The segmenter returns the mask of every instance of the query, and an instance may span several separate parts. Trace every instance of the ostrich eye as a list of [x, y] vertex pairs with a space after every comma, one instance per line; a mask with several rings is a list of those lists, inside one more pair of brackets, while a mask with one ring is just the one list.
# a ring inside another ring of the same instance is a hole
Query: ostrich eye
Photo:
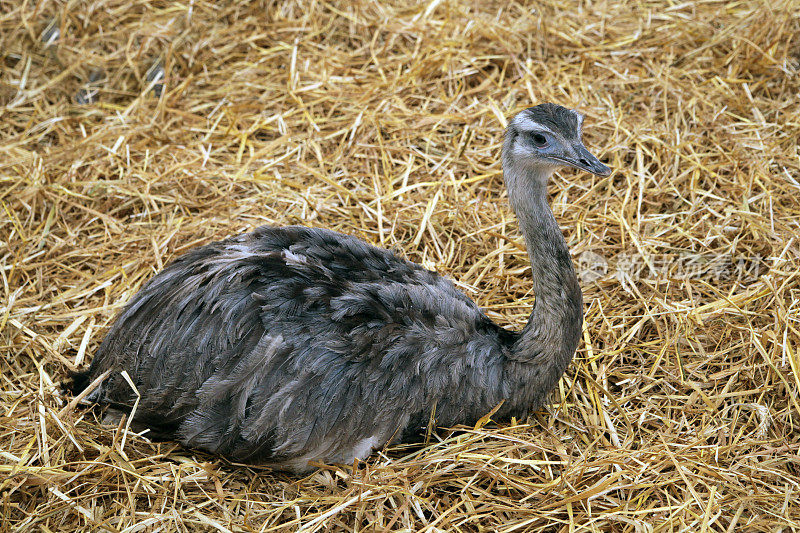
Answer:
[[544, 147], [547, 143], [547, 139], [544, 135], [540, 133], [535, 132], [530, 135], [532, 141], [535, 146], [540, 147]]

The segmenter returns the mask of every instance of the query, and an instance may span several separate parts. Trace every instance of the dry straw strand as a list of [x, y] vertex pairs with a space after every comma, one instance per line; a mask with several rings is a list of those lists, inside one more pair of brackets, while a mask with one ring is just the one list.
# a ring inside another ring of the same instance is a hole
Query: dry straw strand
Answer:
[[[323, 531], [800, 531], [800, 277], [800, 150], [800, 7], [796, 0], [665, 2], [660, 1], [410, 2], [283, 0], [244, 2], [110, 0], [102, 2], [57, 1], [0, 3], [0, 346], [0, 531]], [[502, 324], [520, 328], [533, 300], [528, 261], [502, 186], [499, 152], [504, 121], [522, 108], [546, 100], [577, 108], [586, 114], [585, 143], [618, 170], [607, 179], [565, 170], [552, 180], [553, 208], [573, 252], [586, 302], [584, 342], [548, 407], [527, 421], [432, 432], [427, 447], [394, 447], [375, 454], [365, 466], [333, 465], [299, 479], [193, 452], [130, 432], [126, 420], [111, 428], [58, 389], [67, 371], [90, 360], [119, 307], [158, 269], [188, 249], [264, 224], [305, 224], [353, 234], [446, 274]]]

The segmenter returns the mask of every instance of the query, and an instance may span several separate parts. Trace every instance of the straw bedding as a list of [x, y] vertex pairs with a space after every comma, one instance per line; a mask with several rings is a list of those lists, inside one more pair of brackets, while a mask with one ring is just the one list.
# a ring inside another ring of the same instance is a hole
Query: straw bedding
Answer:
[[[0, 5], [0, 347], [0, 530], [9, 531], [94, 529], [112, 531], [362, 531], [800, 531], [800, 397], [800, 151], [800, 6], [796, 1], [592, 1], [383, 3], [312, 0], [239, 3], [106, 0], [99, 2], [7, 2]], [[617, 169], [608, 179], [565, 170], [551, 183], [553, 208], [575, 257], [586, 301], [584, 341], [548, 406], [530, 420], [431, 433], [428, 447], [394, 448], [375, 454], [365, 466], [329, 466], [303, 479], [238, 465], [134, 434], [125, 427], [100, 426], [97, 414], [75, 406], [57, 387], [68, 370], [87, 364], [120, 306], [162, 265], [193, 247], [265, 224], [303, 224], [335, 229], [402, 252], [405, 256], [450, 276], [496, 320], [514, 328], [523, 324], [532, 301], [527, 258], [502, 186], [499, 151], [505, 118], [542, 100], [576, 107], [586, 114], [585, 143]]]

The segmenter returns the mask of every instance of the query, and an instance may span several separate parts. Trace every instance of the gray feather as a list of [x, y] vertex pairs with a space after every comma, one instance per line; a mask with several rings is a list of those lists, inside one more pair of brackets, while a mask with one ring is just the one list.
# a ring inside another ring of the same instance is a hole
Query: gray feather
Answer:
[[[108, 369], [114, 370], [91, 399], [118, 407], [132, 406], [136, 397], [119, 372], [126, 369], [142, 396], [134, 418], [156, 435], [238, 460], [264, 464], [288, 470], [306, 471], [310, 461], [348, 463], [391, 441], [418, 436], [434, 410], [438, 425], [472, 424], [503, 401], [498, 417], [523, 417], [542, 403], [571, 359], [580, 336], [583, 306], [568, 251], [539, 184], [553, 169], [536, 172], [505, 157], [506, 181], [531, 254], [536, 302], [529, 324], [518, 334], [497, 326], [447, 279], [358, 239], [323, 229], [265, 227], [193, 250], [163, 269], [138, 292], [117, 319], [94, 358], [87, 375], [95, 376]], [[566, 131], [581, 127], [574, 114], [548, 108], [537, 112], [548, 127]], [[510, 152], [508, 133], [504, 155]]]

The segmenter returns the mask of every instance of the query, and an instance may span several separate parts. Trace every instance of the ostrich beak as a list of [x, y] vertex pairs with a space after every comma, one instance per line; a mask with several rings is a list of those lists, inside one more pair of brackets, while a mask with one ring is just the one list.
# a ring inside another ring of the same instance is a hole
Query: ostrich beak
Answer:
[[563, 163], [569, 166], [580, 170], [584, 170], [593, 174], [604, 177], [611, 174], [612, 169], [601, 162], [594, 155], [590, 153], [582, 143], [578, 142], [572, 146], [572, 153], [561, 159]]

